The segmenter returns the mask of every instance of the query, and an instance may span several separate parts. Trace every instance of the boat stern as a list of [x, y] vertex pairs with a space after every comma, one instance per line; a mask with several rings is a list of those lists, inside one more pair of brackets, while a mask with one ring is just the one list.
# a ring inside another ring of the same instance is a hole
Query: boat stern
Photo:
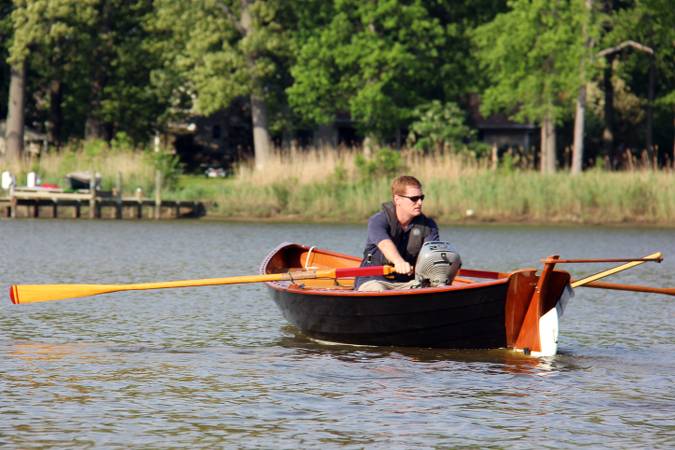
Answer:
[[513, 274], [507, 299], [506, 314], [507, 347], [535, 356], [554, 356], [557, 352], [559, 328], [559, 319], [569, 298], [573, 293], [569, 285], [571, 276], [566, 272], [553, 270], [555, 263], [547, 263], [538, 278], [533, 270], [517, 272]]

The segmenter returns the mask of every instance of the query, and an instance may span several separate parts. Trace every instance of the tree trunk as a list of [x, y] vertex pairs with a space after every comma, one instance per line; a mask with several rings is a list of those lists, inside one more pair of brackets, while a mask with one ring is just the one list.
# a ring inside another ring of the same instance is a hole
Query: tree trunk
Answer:
[[[252, 80], [251, 107], [255, 161], [255, 166], [257, 170], [262, 170], [265, 166], [269, 158], [272, 145], [268, 125], [268, 115], [266, 103], [261, 92], [263, 92], [259, 85], [259, 80]], [[249, 36], [255, 32], [252, 21], [250, 10], [252, 0], [240, 0], [241, 11], [240, 22], [241, 27], [245, 36]], [[253, 74], [256, 61], [255, 54], [247, 54], [247, 64]]]
[[8, 162], [18, 162], [23, 152], [24, 144], [24, 136], [25, 114], [24, 110], [25, 102], [26, 65], [25, 60], [12, 65], [8, 104], [8, 111], [5, 134], [7, 157]]
[[572, 158], [571, 171], [572, 175], [576, 175], [582, 173], [584, 146], [585, 114], [586, 102], [586, 87], [584, 83], [579, 89], [579, 92], [576, 104], [573, 151]]
[[50, 105], [48, 133], [50, 142], [56, 144], [57, 148], [60, 148], [63, 122], [62, 104], [63, 94], [63, 83], [59, 80], [52, 80], [50, 84]]
[[251, 108], [253, 131], [254, 148], [255, 158], [255, 166], [257, 170], [262, 170], [268, 162], [271, 151], [271, 141], [268, 129], [268, 116], [266, 104], [264, 100], [253, 93], [251, 96]]
[[648, 93], [648, 101], [646, 115], [646, 148], [649, 159], [649, 163], [652, 164], [654, 169], [657, 167], [655, 159], [653, 144], [653, 105], [655, 81], [655, 58], [652, 54], [650, 58], [649, 70]]
[[615, 164], [614, 145], [614, 132], [613, 128], [614, 116], [614, 108], [613, 104], [614, 96], [612, 80], [613, 63], [614, 59], [614, 54], [609, 54], [606, 58], [606, 66], [604, 70], [603, 84], [604, 90], [604, 113], [605, 125], [602, 136], [604, 151], [609, 158], [611, 167], [614, 168]]
[[542, 122], [541, 131], [541, 154], [540, 169], [541, 173], [547, 174], [554, 173], [556, 169], [556, 154], [555, 127], [550, 112], [547, 112]]
[[92, 114], [94, 114], [91, 110], [85, 122], [85, 139], [103, 139], [104, 137], [103, 127], [99, 119]]
[[584, 41], [584, 48], [587, 52], [583, 53], [580, 63], [580, 80], [579, 91], [576, 104], [574, 136], [571, 170], [572, 175], [576, 175], [581, 173], [583, 168], [584, 148], [585, 120], [586, 98], [587, 87], [586, 86], [586, 65], [588, 52], [593, 46], [591, 39], [589, 37], [588, 24], [592, 19], [593, 0], [586, 0], [585, 5], [587, 16], [583, 23], [582, 34]]
[[113, 138], [113, 125], [103, 118], [101, 105], [104, 98], [104, 92], [108, 84], [109, 79], [107, 73], [106, 66], [110, 64], [111, 56], [115, 52], [114, 45], [111, 38], [113, 26], [112, 26], [114, 6], [114, 2], [105, 2], [99, 2], [98, 11], [98, 18], [95, 24], [97, 36], [97, 45], [90, 57], [93, 62], [91, 66], [89, 107], [87, 113], [84, 133], [86, 139], [97, 139], [109, 141]]

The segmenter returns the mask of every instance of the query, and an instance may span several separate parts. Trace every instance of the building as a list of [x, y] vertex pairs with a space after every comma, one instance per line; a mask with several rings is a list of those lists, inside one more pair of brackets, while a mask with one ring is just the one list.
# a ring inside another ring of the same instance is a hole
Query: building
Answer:
[[525, 124], [516, 122], [510, 119], [504, 114], [494, 114], [486, 118], [480, 113], [480, 97], [476, 94], [472, 94], [469, 99], [468, 109], [469, 111], [469, 125], [476, 129], [478, 133], [477, 137], [480, 141], [484, 142], [501, 151], [509, 149], [521, 149], [526, 151], [533, 147], [537, 147], [539, 142], [539, 134], [540, 128], [533, 124]]
[[[33, 156], [37, 156], [42, 152], [46, 151], [49, 143], [47, 134], [41, 133], [30, 127], [26, 126], [24, 129], [24, 150], [26, 154]], [[6, 121], [0, 121], [0, 155], [4, 155], [6, 152], [6, 143], [5, 139], [6, 125]]]

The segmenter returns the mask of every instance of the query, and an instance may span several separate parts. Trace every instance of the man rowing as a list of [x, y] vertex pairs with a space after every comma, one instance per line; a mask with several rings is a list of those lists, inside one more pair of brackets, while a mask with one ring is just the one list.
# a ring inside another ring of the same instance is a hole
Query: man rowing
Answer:
[[382, 204], [382, 210], [371, 216], [368, 222], [368, 235], [361, 266], [380, 265], [393, 265], [396, 273], [393, 279], [387, 279], [383, 277], [360, 277], [356, 279], [355, 288], [360, 291], [381, 291], [395, 289], [408, 289], [416, 284], [413, 273], [415, 263], [425, 241], [439, 241], [438, 225], [421, 212], [425, 196], [420, 181], [413, 176], [400, 176], [393, 180], [391, 187], [392, 201]]

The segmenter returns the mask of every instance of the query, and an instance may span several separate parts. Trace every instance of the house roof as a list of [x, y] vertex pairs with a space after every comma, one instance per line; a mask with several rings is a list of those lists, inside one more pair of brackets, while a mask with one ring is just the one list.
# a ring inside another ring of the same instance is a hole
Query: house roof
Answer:
[[493, 114], [486, 118], [480, 113], [480, 96], [477, 94], [472, 94], [469, 96], [468, 107], [469, 115], [472, 122], [475, 127], [481, 130], [491, 129], [494, 130], [534, 130], [540, 128], [534, 124], [528, 123], [520, 123], [509, 119], [507, 114], [499, 113]]

